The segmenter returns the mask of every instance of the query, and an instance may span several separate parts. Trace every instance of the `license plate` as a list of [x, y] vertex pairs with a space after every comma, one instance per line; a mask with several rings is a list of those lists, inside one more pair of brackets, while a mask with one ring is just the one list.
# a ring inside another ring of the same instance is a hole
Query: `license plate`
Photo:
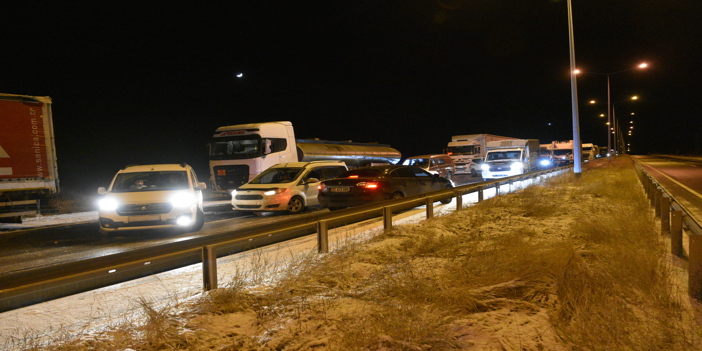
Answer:
[[348, 187], [333, 187], [329, 189], [331, 190], [329, 191], [334, 192], [349, 192], [350, 190], [350, 188]]
[[128, 218], [127, 222], [132, 222], [130, 223], [138, 222], [157, 221], [161, 220], [161, 219], [160, 215], [138, 215], [136, 216], [128, 216]]

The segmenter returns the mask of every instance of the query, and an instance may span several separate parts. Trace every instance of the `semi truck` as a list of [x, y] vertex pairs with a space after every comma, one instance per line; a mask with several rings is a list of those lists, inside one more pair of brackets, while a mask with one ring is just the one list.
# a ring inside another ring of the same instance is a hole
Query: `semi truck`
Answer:
[[557, 166], [561, 166], [573, 163], [574, 157], [573, 158], [574, 147], [573, 140], [566, 141], [554, 141], [551, 143], [554, 156], [554, 161]]
[[316, 139], [296, 139], [293, 124], [289, 121], [277, 121], [224, 126], [217, 128], [209, 144], [210, 187], [214, 194], [226, 195], [246, 183], [260, 173], [276, 164], [288, 162], [302, 162], [324, 160], [337, 160], [345, 162], [348, 168], [353, 168], [376, 164], [397, 164], [401, 158], [401, 153], [388, 145], [376, 143], [362, 143], [350, 141], [331, 141]]
[[50, 97], [6, 94], [0, 93], [0, 222], [20, 222], [23, 215], [40, 213], [42, 209], [49, 210], [58, 209], [57, 196], [59, 192], [59, 184], [52, 115], [52, 102]]
[[489, 134], [471, 134], [469, 135], [456, 135], [452, 136], [452, 140], [448, 143], [446, 150], [446, 154], [450, 155], [456, 167], [456, 174], [465, 174], [470, 173], [470, 166], [474, 159], [479, 158], [485, 158], [486, 144], [493, 141], [508, 140], [518, 139], [519, 138], [508, 137]]
[[520, 139], [516, 140], [510, 140], [494, 141], [486, 143], [486, 154], [485, 159], [482, 165], [482, 175], [483, 179], [490, 179], [508, 177], [527, 173], [537, 169], [540, 144], [538, 140], [534, 139]]

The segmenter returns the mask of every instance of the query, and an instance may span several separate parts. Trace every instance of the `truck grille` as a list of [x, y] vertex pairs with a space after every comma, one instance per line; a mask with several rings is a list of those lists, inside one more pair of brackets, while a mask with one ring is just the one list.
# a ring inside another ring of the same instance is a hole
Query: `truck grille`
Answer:
[[245, 165], [229, 165], [227, 166], [218, 166], [213, 168], [217, 190], [228, 190], [235, 189], [249, 181], [249, 167]]
[[493, 172], [506, 171], [510, 171], [511, 169], [512, 168], [508, 165], [495, 165], [490, 167], [490, 171]]
[[160, 214], [164, 214], [169, 213], [172, 209], [172, 203], [150, 203], [148, 204], [132, 204], [122, 205], [117, 209], [117, 213], [122, 216], [147, 215]]

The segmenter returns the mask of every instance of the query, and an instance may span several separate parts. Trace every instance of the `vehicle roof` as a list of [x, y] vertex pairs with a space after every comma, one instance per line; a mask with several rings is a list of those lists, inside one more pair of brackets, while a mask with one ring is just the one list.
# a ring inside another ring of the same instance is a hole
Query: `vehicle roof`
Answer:
[[329, 165], [340, 165], [347, 166], [343, 161], [329, 160], [328, 161], [320, 161], [298, 162], [294, 162], [280, 163], [273, 166], [270, 168], [279, 168], [286, 167], [299, 168], [303, 168], [314, 165], [324, 166]]
[[442, 156], [451, 157], [447, 154], [427, 154], [425, 155], [421, 155], [409, 157], [406, 159], [412, 159], [425, 158], [429, 158], [433, 157]]
[[157, 171], [183, 171], [187, 170], [189, 166], [186, 164], [151, 164], [149, 165], [133, 165], [127, 166], [119, 171], [119, 173], [144, 172]]

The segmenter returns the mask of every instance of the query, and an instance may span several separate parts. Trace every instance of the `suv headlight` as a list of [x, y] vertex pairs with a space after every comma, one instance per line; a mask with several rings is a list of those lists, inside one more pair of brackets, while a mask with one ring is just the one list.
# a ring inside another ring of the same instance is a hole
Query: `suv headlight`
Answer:
[[520, 162], [516, 162], [512, 164], [511, 167], [514, 170], [522, 170], [523, 168], [523, 164]]
[[481, 170], [489, 171], [490, 165], [486, 163], [484, 163], [479, 166], [483, 169]]
[[101, 199], [98, 201], [98, 206], [99, 210], [108, 211], [113, 211], [117, 209], [119, 202], [115, 199], [110, 197], [106, 197]]
[[171, 198], [171, 202], [174, 207], [179, 208], [184, 208], [192, 206], [195, 202], [195, 198], [194, 194], [183, 192], [181, 192], [176, 194]]

